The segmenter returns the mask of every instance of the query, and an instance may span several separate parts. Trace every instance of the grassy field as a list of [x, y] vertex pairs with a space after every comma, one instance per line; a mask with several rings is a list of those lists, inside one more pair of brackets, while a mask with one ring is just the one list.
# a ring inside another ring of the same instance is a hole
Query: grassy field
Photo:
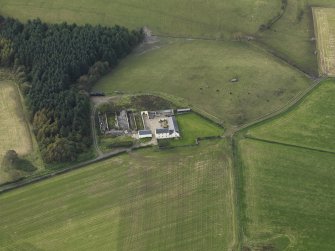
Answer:
[[227, 250], [236, 242], [233, 200], [230, 151], [225, 141], [203, 142], [200, 146], [166, 151], [154, 151], [150, 149], [133, 152], [128, 155], [122, 155], [61, 176], [1, 195], [0, 200], [0, 250], [140, 250]]
[[324, 82], [315, 90], [303, 100], [301, 104], [291, 111], [280, 117], [264, 124], [256, 127], [248, 131], [248, 135], [258, 138], [267, 140], [296, 145], [335, 152], [335, 105], [334, 101], [335, 93], [335, 80], [329, 80]]
[[[258, 251], [260, 247], [276, 248], [272, 250], [298, 251], [303, 250], [334, 250], [335, 243], [331, 229], [334, 229], [335, 215], [333, 209], [335, 205], [335, 186], [333, 180], [335, 173], [335, 140], [334, 136], [335, 108], [334, 104], [335, 86], [334, 80], [326, 80], [294, 108], [277, 118], [265, 122], [252, 128], [240, 135], [239, 147], [240, 169], [242, 180], [241, 194], [243, 199], [242, 211], [244, 216], [242, 221], [245, 238], [244, 244]], [[243, 135], [252, 138], [243, 138]]]
[[335, 76], [335, 27], [334, 29], [335, 21], [335, 8], [313, 8], [313, 14], [315, 26], [316, 33], [318, 54], [319, 66], [319, 70], [320, 74], [325, 74], [331, 76]]
[[224, 130], [217, 125], [209, 121], [194, 113], [187, 113], [189, 114], [178, 115], [177, 118], [178, 123], [181, 134], [181, 139], [171, 141], [171, 145], [176, 146], [186, 145], [190, 145], [195, 144], [196, 138], [200, 137], [219, 136], [223, 134]]
[[[22, 157], [24, 157], [31, 161], [36, 162], [40, 164], [40, 158], [34, 149], [33, 144], [33, 140], [31, 137], [30, 130], [26, 122], [22, 108], [21, 101], [16, 85], [13, 81], [7, 80], [2, 80], [3, 72], [0, 72], [0, 165], [7, 150], [14, 150]], [[6, 182], [10, 181], [14, 178], [11, 173], [6, 172], [0, 167], [0, 184]]]
[[286, 11], [282, 18], [269, 30], [265, 32], [258, 32], [257, 34], [260, 41], [276, 51], [276, 53], [287, 59], [290, 62], [297, 65], [304, 70], [312, 74], [317, 75], [318, 73], [318, 69], [316, 57], [317, 57], [314, 53], [316, 49], [316, 45], [312, 38], [315, 37], [314, 31], [313, 18], [311, 8], [312, 6], [335, 7], [335, 4], [333, 0], [288, 0], [288, 3]]
[[59, 22], [66, 21], [81, 24], [85, 23], [109, 25], [118, 24], [133, 28], [147, 26], [157, 34], [164, 35], [188, 37], [202, 37], [231, 39], [233, 34], [240, 32], [247, 34], [257, 34], [259, 40], [275, 50], [293, 63], [297, 64], [305, 70], [317, 74], [316, 58], [314, 54], [315, 44], [309, 40], [314, 36], [313, 23], [310, 6], [335, 6], [332, 0], [288, 0], [287, 10], [282, 18], [274, 25], [272, 29], [265, 32], [258, 32], [259, 26], [267, 22], [279, 13], [281, 5], [281, 0], [268, 1], [240, 0], [221, 1], [217, 0], [197, 1], [190, 2], [186, 0], [157, 1], [153, 0], [96, 1], [90, 0], [75, 0], [70, 2], [63, 0], [54, 1], [46, 0], [0, 0], [0, 14], [15, 17], [23, 20], [39, 17], [49, 22]]
[[243, 164], [244, 189], [243, 190], [245, 205], [244, 211], [245, 217], [243, 221], [245, 238], [243, 245], [254, 248], [251, 250], [278, 250], [293, 251], [314, 250], [323, 251], [334, 250], [335, 242], [333, 231], [335, 227], [335, 216], [334, 212], [335, 202], [335, 185], [333, 177], [335, 176], [335, 155], [332, 154], [262, 142], [253, 140], [243, 140], [239, 143]]
[[58, 22], [67, 21], [81, 24], [85, 23], [109, 25], [120, 24], [132, 28], [147, 26], [157, 34], [164, 35], [188, 37], [202, 37], [231, 39], [233, 34], [240, 32], [244, 34], [256, 34], [258, 40], [292, 63], [297, 65], [304, 70], [312, 74], [318, 74], [317, 60], [314, 52], [316, 47], [315, 42], [311, 40], [314, 34], [311, 6], [335, 7], [334, 0], [288, 0], [286, 11], [280, 20], [274, 24], [272, 28], [264, 32], [258, 31], [260, 25], [266, 23], [280, 12], [281, 0], [268, 1], [240, 0], [218, 1], [220, 0], [194, 1], [190, 4], [187, 0], [158, 1], [150, 0], [141, 0], [110, 1], [102, 0], [97, 1], [89, 0], [75, 0], [70, 2], [63, 0], [54, 1], [46, 0], [0, 0], [0, 14], [13, 16], [22, 20], [38, 17], [49, 22]]
[[[227, 125], [235, 125], [248, 122], [285, 104], [299, 92], [307, 87], [310, 82], [307, 78], [289, 67], [278, 62], [271, 57], [246, 43], [232, 42], [227, 42], [176, 40], [168, 40], [161, 48], [139, 53], [135, 53], [124, 60], [114, 72], [101, 80], [94, 88], [112, 95], [116, 91], [122, 91], [126, 93], [140, 93], [153, 92], [166, 93], [171, 96], [181, 97], [186, 105], [190, 105], [215, 116]], [[239, 83], [233, 83], [229, 80], [238, 77]]]
[[85, 23], [109, 25], [117, 24], [126, 26], [130, 28], [136, 28], [144, 26], [148, 26], [156, 33], [165, 35], [180, 36], [204, 36], [214, 38], [222, 38], [235, 32], [240, 32], [251, 33], [256, 32], [260, 24], [264, 23], [278, 12], [281, 4], [280, 0], [272, 1], [238, 0], [223, 1], [217, 0], [196, 1], [178, 0], [163, 1], [149, 0], [123, 0], [113, 1], [101, 0], [97, 1], [91, 0], [76, 0], [72, 1], [62, 0], [53, 1], [49, 0], [0, 0], [0, 14], [12, 16], [23, 20], [39, 17], [44, 20], [50, 22], [61, 22], [66, 21], [81, 24]]

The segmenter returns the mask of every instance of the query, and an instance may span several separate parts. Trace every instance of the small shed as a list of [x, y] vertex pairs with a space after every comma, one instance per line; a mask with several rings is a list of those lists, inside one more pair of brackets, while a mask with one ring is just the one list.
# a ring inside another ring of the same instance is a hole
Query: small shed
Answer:
[[181, 109], [177, 109], [177, 114], [181, 114], [191, 112], [191, 108], [185, 108]]
[[151, 130], [139, 130], [138, 133], [139, 139], [146, 138], [152, 138], [153, 135], [152, 134]]

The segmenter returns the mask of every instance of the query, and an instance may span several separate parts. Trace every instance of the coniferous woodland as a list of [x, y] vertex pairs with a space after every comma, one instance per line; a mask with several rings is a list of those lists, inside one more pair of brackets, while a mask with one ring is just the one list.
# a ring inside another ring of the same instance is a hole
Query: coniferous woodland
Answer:
[[93, 83], [117, 64], [119, 60], [127, 55], [143, 38], [142, 31], [129, 31], [125, 28], [119, 26], [109, 27], [85, 25], [86, 26], [70, 25], [65, 23], [59, 24], [47, 24], [37, 20], [29, 21], [24, 24], [14, 19], [0, 17], [0, 66], [12, 67], [21, 80], [21, 90], [25, 94], [32, 116], [32, 122], [45, 162], [58, 162], [74, 160], [78, 154], [88, 149], [91, 144], [90, 115], [90, 107], [88, 91]]

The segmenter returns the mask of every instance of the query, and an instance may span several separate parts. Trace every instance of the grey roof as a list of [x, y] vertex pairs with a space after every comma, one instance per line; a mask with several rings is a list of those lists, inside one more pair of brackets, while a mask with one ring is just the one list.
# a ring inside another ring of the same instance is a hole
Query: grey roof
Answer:
[[170, 117], [168, 119], [169, 125], [169, 129], [170, 131], [174, 131], [178, 133], [179, 133], [179, 129], [177, 121], [175, 116]]
[[149, 130], [140, 130], [138, 131], [139, 135], [152, 135], [152, 132]]
[[157, 129], [156, 130], [156, 134], [158, 134], [169, 133], [169, 129], [165, 128], [159, 128]]
[[159, 112], [164, 113], [173, 113], [173, 109], [168, 109], [164, 110], [160, 110]]
[[180, 109], [177, 109], [177, 112], [187, 112], [191, 111], [191, 108], [184, 108]]

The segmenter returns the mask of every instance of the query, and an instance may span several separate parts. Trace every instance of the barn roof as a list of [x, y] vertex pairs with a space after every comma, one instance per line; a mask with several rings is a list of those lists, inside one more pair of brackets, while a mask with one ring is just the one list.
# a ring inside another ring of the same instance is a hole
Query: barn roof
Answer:
[[184, 108], [180, 109], [177, 109], [177, 112], [190, 112], [191, 110], [191, 108]]
[[143, 136], [144, 135], [152, 135], [152, 132], [149, 130], [140, 130], [138, 131], [139, 135]]
[[169, 129], [170, 131], [174, 131], [179, 133], [179, 127], [175, 116], [170, 117], [168, 119]]
[[156, 134], [162, 134], [169, 133], [169, 129], [167, 128], [159, 128], [157, 129], [156, 130]]

